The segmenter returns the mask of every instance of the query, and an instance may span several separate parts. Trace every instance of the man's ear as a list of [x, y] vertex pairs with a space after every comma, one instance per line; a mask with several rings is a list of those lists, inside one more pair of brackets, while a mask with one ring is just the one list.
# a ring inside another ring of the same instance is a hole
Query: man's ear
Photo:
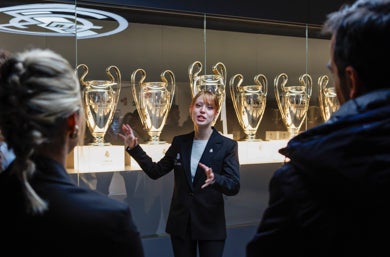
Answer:
[[346, 82], [349, 89], [349, 95], [350, 99], [356, 98], [357, 97], [361, 95], [364, 91], [364, 87], [355, 68], [352, 67], [352, 66], [348, 66], [345, 68], [346, 76]]

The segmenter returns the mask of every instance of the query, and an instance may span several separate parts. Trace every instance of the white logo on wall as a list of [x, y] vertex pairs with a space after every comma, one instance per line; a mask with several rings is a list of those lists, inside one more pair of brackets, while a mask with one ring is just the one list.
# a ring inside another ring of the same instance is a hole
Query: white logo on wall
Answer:
[[[120, 32], [126, 29], [128, 25], [127, 20], [120, 16], [113, 13], [103, 11], [94, 9], [76, 7], [75, 5], [65, 4], [31, 4], [27, 5], [22, 5], [0, 8], [0, 32], [40, 36], [68, 36], [77, 37], [77, 39], [83, 39], [100, 37], [112, 35]], [[4, 19], [8, 20], [7, 24], [2, 22]]]

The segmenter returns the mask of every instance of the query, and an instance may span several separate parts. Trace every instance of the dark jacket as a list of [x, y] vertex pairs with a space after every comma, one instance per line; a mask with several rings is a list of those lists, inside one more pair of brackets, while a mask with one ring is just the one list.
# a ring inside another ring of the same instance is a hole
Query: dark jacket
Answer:
[[347, 102], [335, 113], [328, 122], [300, 134], [291, 140], [285, 148], [279, 151], [291, 160], [275, 172], [269, 187], [270, 196], [269, 203], [254, 237], [247, 245], [247, 257], [262, 256], [312, 256], [389, 256], [388, 235], [390, 228], [390, 90], [382, 90], [368, 94]]
[[193, 240], [222, 240], [226, 238], [226, 223], [225, 219], [223, 194], [231, 196], [239, 193], [240, 181], [238, 151], [238, 145], [236, 141], [223, 136], [213, 128], [213, 132], [207, 144], [200, 161], [206, 165], [212, 168], [215, 175], [215, 183], [203, 189], [201, 187], [207, 178], [202, 168], [198, 167], [193, 183], [191, 180], [190, 161], [194, 132], [187, 134], [174, 137], [172, 143], [162, 159], [157, 162], [153, 162], [151, 158], [145, 153], [139, 145], [127, 152], [135, 159], [146, 174], [154, 180], [174, 170], [174, 187], [168, 219], [167, 221], [166, 232], [172, 235], [184, 237], [190, 223]]
[[48, 204], [49, 210], [41, 215], [37, 214], [33, 215], [26, 213], [24, 203], [25, 199], [21, 192], [21, 184], [8, 169], [0, 174], [0, 202], [2, 207], [0, 213], [0, 225], [3, 236], [2, 244], [3, 257], [7, 253], [11, 256], [56, 256], [105, 257], [109, 256], [118, 257], [144, 257], [140, 236], [134, 223], [128, 205], [112, 199], [87, 188], [81, 188], [74, 184], [64, 168], [54, 160], [38, 157], [36, 159], [37, 169], [30, 184], [35, 190]]

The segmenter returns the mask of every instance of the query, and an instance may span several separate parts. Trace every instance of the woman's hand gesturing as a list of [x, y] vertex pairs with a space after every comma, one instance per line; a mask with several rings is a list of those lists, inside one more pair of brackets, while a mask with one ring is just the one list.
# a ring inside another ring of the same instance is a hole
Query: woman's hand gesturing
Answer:
[[130, 148], [131, 149], [135, 147], [138, 143], [138, 138], [135, 136], [133, 131], [130, 125], [126, 124], [123, 124], [122, 127], [123, 134], [119, 133], [118, 134], [124, 141], [124, 145]]

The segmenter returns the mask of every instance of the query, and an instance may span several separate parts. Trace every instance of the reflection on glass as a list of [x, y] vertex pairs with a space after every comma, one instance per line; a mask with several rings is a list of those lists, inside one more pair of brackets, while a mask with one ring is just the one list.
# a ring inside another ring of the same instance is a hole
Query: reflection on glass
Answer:
[[[125, 18], [114, 13], [96, 9], [77, 7], [72, 4], [46, 3], [37, 3], [35, 4], [24, 4], [0, 8], [0, 14], [6, 14], [5, 21], [1, 18], [0, 28], [0, 32], [16, 34], [21, 34], [39, 36], [68, 36], [73, 37], [77, 32], [77, 39], [88, 39], [113, 35], [123, 31], [128, 27], [128, 23]], [[106, 21], [110, 21], [115, 25], [107, 26]]]

